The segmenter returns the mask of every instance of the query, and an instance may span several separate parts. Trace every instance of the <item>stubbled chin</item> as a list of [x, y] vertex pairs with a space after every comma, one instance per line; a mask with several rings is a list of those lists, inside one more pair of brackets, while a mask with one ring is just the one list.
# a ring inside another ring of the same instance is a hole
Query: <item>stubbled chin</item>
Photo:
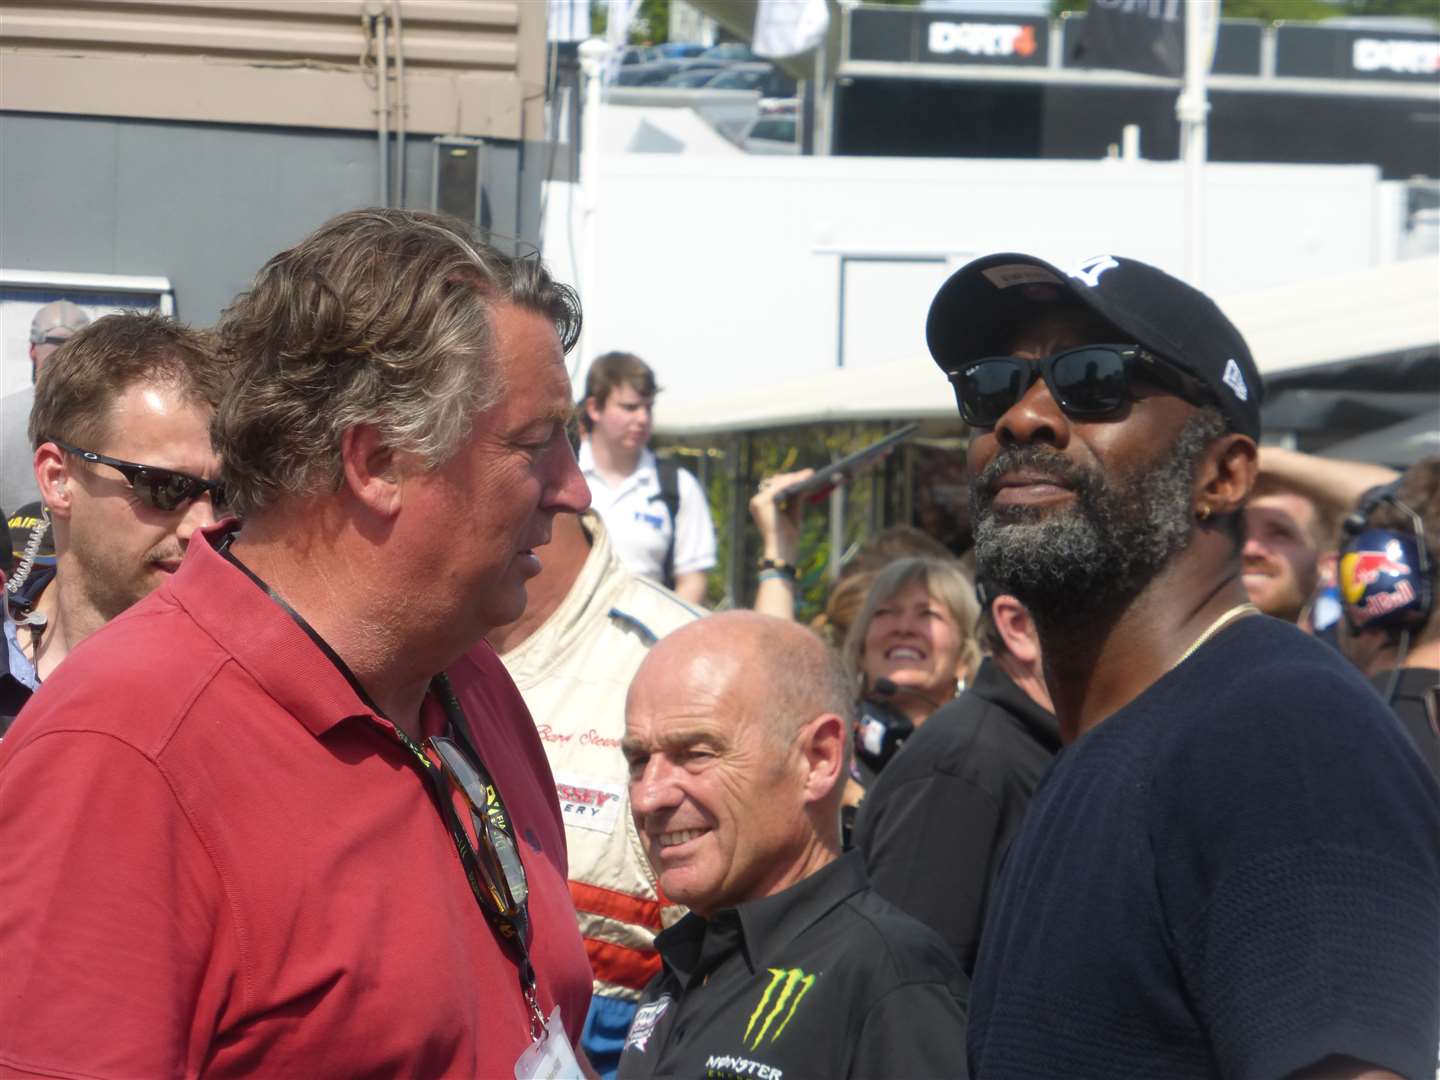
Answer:
[[1255, 595], [1266, 595], [1275, 587], [1272, 580], [1269, 576], [1247, 574], [1242, 576], [1242, 582], [1247, 591]]

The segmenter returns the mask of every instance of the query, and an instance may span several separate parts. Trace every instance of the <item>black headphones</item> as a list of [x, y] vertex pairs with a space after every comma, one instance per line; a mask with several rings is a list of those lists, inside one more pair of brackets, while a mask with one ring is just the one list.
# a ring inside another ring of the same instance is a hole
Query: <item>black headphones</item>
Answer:
[[[1351, 630], [1376, 629], [1414, 630], [1426, 625], [1434, 606], [1434, 585], [1432, 564], [1420, 515], [1398, 498], [1399, 481], [1367, 491], [1343, 525], [1344, 539], [1339, 554], [1339, 586], [1344, 613]], [[1379, 506], [1388, 503], [1409, 520], [1410, 532], [1367, 527], [1368, 518]]]

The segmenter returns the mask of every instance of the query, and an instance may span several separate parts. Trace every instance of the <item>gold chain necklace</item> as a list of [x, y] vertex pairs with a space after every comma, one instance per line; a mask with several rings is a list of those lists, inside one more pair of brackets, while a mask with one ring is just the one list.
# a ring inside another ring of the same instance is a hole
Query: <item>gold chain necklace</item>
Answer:
[[1254, 604], [1247, 601], [1236, 605], [1223, 613], [1207, 627], [1171, 667], [1172, 670], [1184, 662], [1212, 637], [1232, 622], [1252, 614], [1260, 614], [1259, 610]]

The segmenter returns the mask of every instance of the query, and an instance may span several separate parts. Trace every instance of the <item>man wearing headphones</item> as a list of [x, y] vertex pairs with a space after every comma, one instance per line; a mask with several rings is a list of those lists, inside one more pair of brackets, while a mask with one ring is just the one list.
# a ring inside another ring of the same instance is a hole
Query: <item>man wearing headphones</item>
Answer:
[[1339, 627], [1339, 643], [1344, 654], [1366, 675], [1399, 716], [1434, 774], [1440, 779], [1440, 637], [1440, 616], [1436, 612], [1437, 563], [1432, 539], [1440, 536], [1440, 456], [1428, 457], [1410, 468], [1397, 483], [1369, 492], [1345, 524], [1345, 534], [1338, 561], [1343, 614]]
[[1275, 446], [1259, 448], [1259, 475], [1244, 513], [1245, 541], [1241, 554], [1245, 585], [1250, 599], [1264, 614], [1291, 621], [1333, 643], [1339, 608], [1335, 601], [1336, 549], [1340, 523], [1368, 490], [1398, 480], [1399, 473], [1386, 467], [1363, 462], [1321, 457]]

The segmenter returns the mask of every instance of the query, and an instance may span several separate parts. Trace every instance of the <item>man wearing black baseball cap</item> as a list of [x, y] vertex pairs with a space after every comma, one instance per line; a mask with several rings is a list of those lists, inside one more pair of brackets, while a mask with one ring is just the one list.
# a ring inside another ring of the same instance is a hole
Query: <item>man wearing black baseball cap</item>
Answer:
[[961, 414], [971, 428], [972, 513], [980, 573], [1026, 603], [1039, 629], [1047, 680], [1066, 747], [1036, 793], [993, 892], [973, 986], [969, 1054], [976, 1077], [1420, 1077], [1434, 1073], [1440, 993], [1440, 793], [1393, 717], [1359, 677], [1296, 628], [1260, 615], [1246, 600], [1239, 558], [1240, 516], [1255, 476], [1262, 383], [1242, 337], [1211, 300], [1183, 283], [1138, 261], [1103, 255], [1068, 271], [1027, 255], [983, 257], [958, 271], [935, 297], [926, 331], [932, 353], [953, 384]]

